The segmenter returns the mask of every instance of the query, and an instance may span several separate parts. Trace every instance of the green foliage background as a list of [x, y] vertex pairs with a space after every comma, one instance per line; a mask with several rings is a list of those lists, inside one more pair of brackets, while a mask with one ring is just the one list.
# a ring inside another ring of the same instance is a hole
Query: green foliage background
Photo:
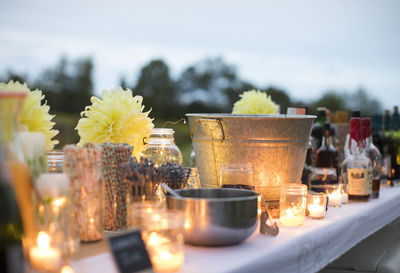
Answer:
[[[244, 91], [252, 89], [259, 89], [266, 92], [280, 107], [281, 113], [286, 113], [287, 107], [307, 107], [310, 114], [315, 114], [317, 106], [325, 106], [332, 112], [342, 110], [347, 111], [358, 109], [366, 116], [382, 112], [381, 104], [377, 99], [371, 98], [365, 90], [360, 89], [351, 94], [335, 90], [329, 90], [322, 94], [320, 98], [313, 101], [298, 101], [291, 98], [286, 91], [272, 86], [266, 87], [257, 86], [239, 77], [234, 66], [225, 62], [222, 58], [208, 58], [188, 66], [176, 79], [171, 77], [169, 66], [161, 59], [150, 60], [147, 64], [142, 67], [138, 76], [129, 78], [121, 76], [119, 85], [124, 88], [131, 88], [134, 93], [143, 96], [146, 109], [152, 108], [150, 117], [154, 118], [155, 127], [167, 127], [175, 129], [175, 139], [183, 154], [185, 163], [188, 164], [191, 147], [188, 125], [181, 121], [174, 124], [165, 122], [174, 122], [182, 119], [186, 113], [213, 113], [224, 112], [228, 113], [232, 111], [233, 103], [239, 99], [239, 95]], [[30, 78], [25, 74], [8, 70], [0, 79], [0, 81], [17, 80], [21, 82], [27, 82], [31, 89], [39, 88], [44, 92], [48, 104], [51, 108], [51, 114], [57, 114], [54, 119], [56, 123], [55, 127], [60, 133], [56, 138], [61, 142], [56, 148], [60, 149], [66, 144], [78, 143], [79, 137], [75, 129], [81, 113], [86, 106], [90, 105], [90, 98], [94, 93], [93, 71], [94, 65], [91, 58], [87, 57], [76, 60], [70, 60], [64, 56], [54, 66], [46, 69], [35, 79]]]

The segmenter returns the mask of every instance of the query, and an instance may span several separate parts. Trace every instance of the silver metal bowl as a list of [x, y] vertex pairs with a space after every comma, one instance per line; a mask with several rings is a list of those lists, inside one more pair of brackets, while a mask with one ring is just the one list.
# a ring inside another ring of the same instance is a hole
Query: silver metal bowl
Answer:
[[196, 245], [209, 246], [216, 246], [231, 245], [240, 243], [249, 237], [255, 231], [257, 224], [257, 218], [258, 192], [240, 189], [216, 188], [204, 188], [200, 189], [185, 189], [176, 191], [183, 198], [176, 198], [167, 194], [167, 207], [170, 209], [176, 209], [184, 211], [185, 218], [184, 227], [184, 235], [185, 243]]

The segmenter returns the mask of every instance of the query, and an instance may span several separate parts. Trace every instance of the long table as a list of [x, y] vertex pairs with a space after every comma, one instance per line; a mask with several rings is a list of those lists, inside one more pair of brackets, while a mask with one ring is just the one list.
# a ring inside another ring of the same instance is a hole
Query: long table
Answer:
[[[400, 216], [400, 188], [394, 188], [382, 187], [380, 197], [365, 203], [352, 203], [343, 205], [339, 208], [329, 207], [325, 219], [315, 220], [307, 218], [304, 225], [300, 227], [290, 228], [280, 225], [280, 234], [276, 237], [260, 234], [257, 229], [252, 236], [240, 245], [225, 247], [198, 247], [185, 245], [185, 258], [183, 266], [180, 272], [199, 273], [209, 273], [216, 272], [220, 273], [267, 272], [297, 273], [317, 272], [362, 240]], [[83, 246], [83, 252], [95, 254], [84, 258], [74, 260], [71, 265], [76, 273], [94, 272], [99, 273], [112, 273], [118, 271], [103, 239], [102, 243]]]

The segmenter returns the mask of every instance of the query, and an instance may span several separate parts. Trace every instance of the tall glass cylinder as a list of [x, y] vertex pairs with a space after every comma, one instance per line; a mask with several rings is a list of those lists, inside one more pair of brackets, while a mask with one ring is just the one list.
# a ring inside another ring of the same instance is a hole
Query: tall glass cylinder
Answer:
[[23, 225], [26, 243], [34, 242], [35, 236], [35, 224], [33, 200], [33, 184], [31, 178], [29, 167], [25, 162], [17, 132], [17, 121], [27, 93], [12, 92], [5, 90], [0, 90], [0, 106], [1, 136], [1, 140], [4, 154], [5, 164], [10, 174], [16, 194]]
[[65, 163], [64, 166], [66, 174], [70, 177], [72, 199], [80, 234], [80, 240], [84, 242], [89, 242], [96, 241], [101, 239], [102, 223], [102, 194], [101, 171], [101, 160], [102, 152], [100, 147], [93, 145], [87, 145], [84, 147], [77, 147], [73, 145], [69, 145], [64, 148]]

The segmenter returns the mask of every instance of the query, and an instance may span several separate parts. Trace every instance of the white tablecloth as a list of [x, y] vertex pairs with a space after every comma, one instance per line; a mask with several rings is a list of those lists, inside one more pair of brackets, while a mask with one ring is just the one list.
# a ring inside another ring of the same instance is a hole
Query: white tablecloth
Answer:
[[[280, 234], [276, 237], [258, 234], [258, 230], [242, 244], [236, 246], [212, 248], [185, 246], [185, 259], [184, 264], [180, 272], [199, 273], [224, 272], [251, 273], [249, 272], [299, 273], [316, 272], [338, 257], [360, 241], [400, 216], [400, 188], [381, 188], [381, 195], [379, 199], [375, 199], [365, 203], [355, 203], [343, 205], [339, 208], [329, 208], [325, 219], [319, 220], [307, 219], [303, 227], [287, 228], [280, 225]], [[109, 273], [117, 272], [116, 268], [109, 253], [103, 253], [98, 255], [76, 261], [72, 265], [76, 273], [94, 272], [98, 273], [105, 272]]]

